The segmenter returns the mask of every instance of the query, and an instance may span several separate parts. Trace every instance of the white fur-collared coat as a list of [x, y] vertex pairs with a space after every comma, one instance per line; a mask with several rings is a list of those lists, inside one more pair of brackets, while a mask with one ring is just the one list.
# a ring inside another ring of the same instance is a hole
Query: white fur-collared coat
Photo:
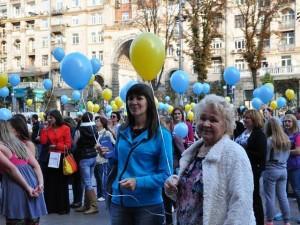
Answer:
[[[253, 209], [253, 178], [251, 166], [245, 150], [239, 145], [230, 139], [228, 135], [224, 135], [215, 145], [211, 147], [202, 164], [203, 168], [204, 198], [203, 209], [203, 225], [256, 225]], [[184, 171], [191, 162], [199, 149], [202, 142], [201, 140], [196, 142], [184, 152], [180, 161], [179, 177]], [[174, 199], [175, 196], [170, 193], [165, 193]]]

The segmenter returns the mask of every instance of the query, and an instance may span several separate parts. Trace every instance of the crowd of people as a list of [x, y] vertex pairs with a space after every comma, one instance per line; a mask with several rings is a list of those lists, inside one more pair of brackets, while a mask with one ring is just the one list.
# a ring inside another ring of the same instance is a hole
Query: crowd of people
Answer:
[[[204, 97], [194, 108], [195, 121], [188, 121], [182, 108], [177, 106], [170, 115], [159, 115], [151, 88], [145, 84], [137, 83], [130, 88], [126, 96], [126, 117], [119, 112], [112, 112], [109, 118], [104, 114], [94, 115], [88, 111], [76, 118], [63, 117], [59, 111], [54, 109], [46, 113], [46, 119], [42, 122], [35, 114], [31, 116], [31, 125], [22, 114], [15, 114], [9, 121], [0, 121], [0, 164], [2, 195], [0, 205], [0, 212], [6, 219], [6, 225], [38, 225], [40, 217], [49, 213], [68, 214], [73, 207], [76, 212], [87, 215], [99, 212], [98, 201], [106, 200], [106, 204], [109, 211], [112, 225], [206, 225], [225, 224], [272, 225], [276, 210], [276, 197], [278, 200], [284, 225], [290, 225], [290, 209], [287, 194], [289, 184], [300, 209], [300, 135], [297, 117], [290, 111], [280, 118], [273, 117], [271, 109], [260, 111], [244, 108], [236, 113], [232, 105], [222, 97], [211, 94]], [[63, 156], [71, 151], [78, 165], [78, 171], [71, 175], [64, 175], [63, 170]], [[186, 123], [188, 130], [186, 138], [181, 138], [173, 132], [175, 125], [181, 122]], [[59, 159], [55, 167], [49, 159], [58, 155]], [[73, 202], [69, 200], [69, 184], [72, 184]], [[92, 185], [95, 177], [96, 188]]]

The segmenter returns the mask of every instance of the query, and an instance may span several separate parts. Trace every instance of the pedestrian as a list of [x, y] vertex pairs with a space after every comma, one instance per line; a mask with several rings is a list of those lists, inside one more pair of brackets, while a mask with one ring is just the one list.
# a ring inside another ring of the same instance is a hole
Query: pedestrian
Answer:
[[[40, 217], [47, 214], [47, 211], [43, 195], [44, 183], [40, 166], [34, 156], [30, 153], [28, 148], [17, 138], [15, 136], [9, 122], [4, 121], [0, 121], [0, 152], [16, 166], [30, 187], [27, 191], [6, 174], [3, 175], [2, 184], [3, 191], [2, 195], [1, 214], [5, 216], [7, 225], [17, 225], [21, 224], [28, 225], [38, 225]], [[36, 196], [38, 197], [31, 197]]]
[[85, 194], [84, 197], [84, 205], [76, 210], [76, 212], [82, 212], [85, 214], [90, 214], [97, 213], [98, 211], [97, 201], [97, 197], [94, 189], [92, 184], [92, 180], [96, 163], [97, 152], [95, 148], [96, 143], [98, 136], [97, 130], [95, 124], [93, 120], [93, 114], [86, 112], [82, 116], [80, 125], [78, 129], [75, 133], [74, 142], [76, 146], [76, 151], [79, 157], [79, 162], [80, 174], [81, 180]]
[[[49, 213], [68, 214], [70, 210], [69, 196], [68, 183], [68, 176], [63, 175], [63, 156], [65, 152], [71, 148], [71, 135], [70, 128], [66, 125], [64, 123], [62, 116], [58, 110], [54, 109], [47, 114], [48, 126], [45, 126], [41, 131], [40, 136], [40, 140], [41, 144], [46, 145], [48, 156], [48, 163], [44, 173], [45, 175], [45, 197], [47, 208]], [[50, 162], [49, 158], [53, 158]]]
[[[128, 90], [126, 98], [126, 106], [128, 117], [126, 124], [119, 128], [118, 138], [115, 147], [115, 159], [109, 161], [115, 163], [108, 179], [108, 192], [111, 194], [109, 189], [112, 189], [112, 197], [110, 207], [110, 216], [112, 225], [135, 225], [139, 224], [148, 225], [160, 225], [164, 224], [164, 211], [162, 195], [161, 191], [166, 178], [172, 174], [172, 138], [170, 132], [164, 128], [159, 126], [158, 116], [152, 90], [148, 85], [140, 83], [134, 85]], [[110, 149], [100, 146], [100, 153], [104, 156]]]
[[176, 201], [177, 206], [176, 211], [177, 225], [211, 225], [228, 224], [233, 225], [240, 224], [255, 225], [252, 201], [253, 183], [253, 179], [250, 162], [245, 152], [241, 146], [231, 140], [230, 136], [232, 135], [235, 126], [234, 111], [233, 107], [222, 97], [211, 94], [206, 96], [195, 106], [197, 130], [202, 138], [184, 151], [180, 160], [180, 165], [179, 174], [169, 177], [164, 186], [167, 195]]
[[264, 192], [266, 203], [266, 215], [267, 221], [266, 225], [273, 225], [273, 220], [275, 213], [274, 211], [276, 202], [275, 199], [277, 195], [277, 197], [281, 211], [282, 211], [284, 223], [285, 225], [289, 225], [290, 209], [286, 191], [287, 177], [287, 161], [289, 157], [290, 153], [290, 142], [288, 136], [284, 132], [281, 126], [275, 118], [269, 118], [268, 122], [267, 122], [265, 131], [267, 138], [267, 149], [265, 170], [263, 174]]
[[264, 225], [264, 215], [263, 206], [260, 194], [260, 178], [263, 171], [265, 167], [266, 153], [267, 143], [267, 139], [262, 129], [264, 125], [263, 117], [260, 112], [251, 109], [244, 112], [244, 121], [245, 131], [239, 136], [234, 140], [244, 148], [246, 152], [251, 163], [254, 181], [253, 204], [254, 212], [256, 220], [257, 225]]

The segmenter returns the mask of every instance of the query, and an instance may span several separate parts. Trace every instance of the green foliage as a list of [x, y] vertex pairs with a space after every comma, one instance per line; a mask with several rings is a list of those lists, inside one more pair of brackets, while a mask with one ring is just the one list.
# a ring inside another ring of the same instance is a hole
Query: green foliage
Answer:
[[260, 79], [262, 83], [263, 84], [268, 83], [272, 83], [273, 85], [274, 81], [274, 80], [271, 74], [269, 73], [265, 73], [265, 75]]

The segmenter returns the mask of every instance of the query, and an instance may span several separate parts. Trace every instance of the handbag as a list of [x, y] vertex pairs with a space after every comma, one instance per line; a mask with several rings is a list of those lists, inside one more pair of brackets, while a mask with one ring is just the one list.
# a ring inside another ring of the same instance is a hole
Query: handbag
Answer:
[[76, 172], [78, 171], [78, 167], [76, 162], [73, 156], [69, 151], [65, 151], [63, 161], [63, 174], [66, 175], [71, 175]]

